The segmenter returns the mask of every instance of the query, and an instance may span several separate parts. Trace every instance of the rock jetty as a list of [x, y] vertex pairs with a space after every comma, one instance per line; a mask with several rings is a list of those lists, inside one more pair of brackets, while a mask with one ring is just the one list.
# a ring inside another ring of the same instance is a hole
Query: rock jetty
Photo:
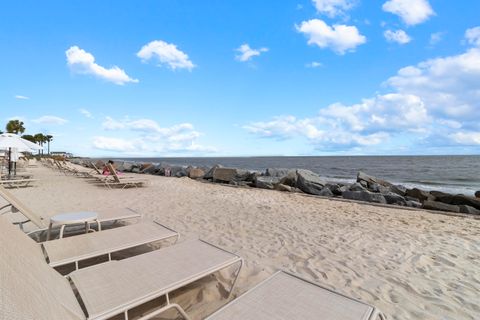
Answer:
[[[450, 194], [438, 191], [428, 191], [417, 188], [408, 188], [402, 185], [397, 185], [382, 179], [369, 175], [363, 171], [358, 172], [355, 183], [344, 183], [330, 182], [312, 171], [303, 169], [268, 168], [263, 172], [252, 171], [236, 168], [228, 168], [218, 165], [209, 168], [205, 167], [180, 166], [163, 163], [156, 164], [150, 163], [142, 163], [127, 161], [116, 161], [115, 164], [118, 171], [176, 177], [187, 177], [194, 179], [239, 186], [267, 189], [288, 192], [299, 192], [317, 196], [341, 198], [374, 203], [394, 205], [431, 210], [474, 215], [480, 215], [480, 191], [475, 192], [475, 196], [468, 196], [461, 194]], [[71, 159], [74, 163], [88, 167], [92, 167], [92, 162], [84, 159]], [[99, 168], [103, 167], [103, 161], [99, 160], [94, 164]]]

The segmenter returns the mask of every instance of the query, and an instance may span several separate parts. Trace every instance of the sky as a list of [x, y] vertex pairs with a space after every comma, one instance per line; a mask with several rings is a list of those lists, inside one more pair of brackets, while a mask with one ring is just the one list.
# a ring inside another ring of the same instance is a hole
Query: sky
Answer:
[[45, 133], [53, 136], [51, 151], [67, 151], [79, 156], [106, 157], [148, 157], [259, 156], [480, 154], [480, 1], [408, 0], [296, 0], [269, 1], [229, 0], [190, 1], [182, 0], [128, 1], [31, 1], [2, 1], [0, 12], [0, 75], [0, 125], [14, 118], [23, 121], [26, 128], [25, 134]]

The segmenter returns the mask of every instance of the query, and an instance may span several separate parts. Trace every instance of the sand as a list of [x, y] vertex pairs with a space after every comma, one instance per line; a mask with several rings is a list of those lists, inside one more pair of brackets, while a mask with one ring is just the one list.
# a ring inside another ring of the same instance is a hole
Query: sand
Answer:
[[[65, 175], [47, 168], [40, 167], [29, 169], [40, 181], [33, 187], [12, 190], [20, 199], [43, 215], [48, 216], [68, 211], [95, 210], [129, 207], [144, 214], [147, 219], [156, 219], [181, 233], [183, 239], [199, 237], [240, 255], [245, 261], [233, 296], [238, 296], [279, 269], [288, 270], [342, 293], [376, 306], [391, 319], [480, 319], [480, 220], [437, 214], [421, 211], [412, 211], [324, 199], [268, 190], [239, 188], [193, 181], [188, 178], [171, 178], [155, 176], [140, 176], [150, 181], [150, 185], [140, 189], [110, 190], [93, 185], [80, 178]], [[208, 280], [178, 294], [181, 302], [188, 305], [188, 310], [194, 319], [200, 319], [228, 301], [222, 298], [222, 291], [216, 280]]]

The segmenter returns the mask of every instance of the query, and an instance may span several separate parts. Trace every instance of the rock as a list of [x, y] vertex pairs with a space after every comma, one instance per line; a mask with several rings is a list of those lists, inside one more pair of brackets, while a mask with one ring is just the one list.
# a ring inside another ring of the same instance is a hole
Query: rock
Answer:
[[475, 197], [478, 198], [480, 198], [480, 191], [476, 191], [475, 193]]
[[318, 195], [323, 188], [326, 184], [326, 182], [322, 180], [320, 176], [311, 171], [307, 170], [299, 169], [297, 172], [297, 187], [304, 192], [310, 194]]
[[363, 181], [356, 182], [359, 184], [365, 189], [369, 188], [368, 187], [368, 183], [367, 182], [362, 180]]
[[295, 190], [296, 189], [288, 185], [285, 185], [280, 183], [276, 185], [275, 185], [274, 189], [280, 191], [290, 192], [294, 192]]
[[425, 200], [422, 207], [424, 209], [442, 211], [459, 213], [460, 212], [460, 208], [458, 206], [454, 205], [446, 204], [441, 202]]
[[408, 196], [407, 194], [404, 198], [408, 201], [420, 202], [421, 201], [417, 198]]
[[172, 167], [171, 168], [171, 176], [176, 177], [184, 177], [188, 176], [187, 169], [186, 167], [180, 166], [174, 166]]
[[347, 187], [343, 185], [339, 184], [332, 184], [328, 183], [324, 186], [328, 188], [329, 188], [333, 195], [340, 196], [341, 196], [343, 192], [347, 190]]
[[365, 181], [368, 185], [369, 186], [373, 184], [377, 184], [381, 185], [385, 187], [389, 187], [393, 185], [389, 182], [369, 175], [361, 171], [360, 170], [357, 174], [357, 182]]
[[401, 196], [405, 196], [407, 191], [407, 188], [405, 186], [401, 185], [391, 185], [389, 189], [390, 191], [397, 194]]
[[267, 168], [266, 171], [265, 175], [267, 176], [278, 177], [282, 178], [290, 174], [296, 174], [296, 170], [292, 169], [278, 168]]
[[480, 210], [477, 209], [467, 205], [460, 205], [458, 206], [459, 208], [461, 213], [469, 214], [474, 215], [480, 215]]
[[406, 206], [409, 207], [416, 208], [420, 208], [422, 207], [422, 203], [417, 201], [407, 200], [406, 202]]
[[387, 203], [383, 195], [382, 195], [378, 193], [372, 193], [368, 191], [346, 191], [341, 195], [346, 199], [350, 199], [354, 200], [370, 202], [386, 204]]
[[138, 173], [136, 174], [140, 173], [140, 167], [133, 167], [131, 171], [133, 173]]
[[154, 165], [148, 167], [143, 170], [143, 173], [148, 174], [157, 174], [157, 173], [159, 169], [159, 167]]
[[320, 196], [329, 197], [333, 197], [334, 195], [331, 190], [327, 187], [325, 186], [323, 189], [322, 188], [318, 194]]
[[432, 195], [434, 195], [436, 200], [441, 202], [444, 203], [454, 205], [466, 205], [480, 210], [480, 199], [475, 197], [468, 196], [460, 194], [454, 195], [437, 191], [432, 191]]
[[208, 170], [204, 176], [204, 179], [213, 179], [213, 174], [217, 168], [222, 168], [224, 167], [218, 164], [217, 164], [215, 165], [209, 170]]
[[192, 168], [188, 173], [189, 178], [194, 179], [200, 179], [204, 177], [205, 173], [202, 169], [198, 168]]
[[99, 170], [103, 170], [101, 169], [105, 166], [105, 162], [101, 160], [97, 160], [95, 163], [95, 165]]
[[367, 191], [366, 188], [359, 183], [358, 182], [353, 184], [352, 184], [349, 189], [351, 191]]
[[[117, 170], [128, 172], [132, 172], [131, 171], [133, 168], [133, 164], [129, 162], [123, 162], [121, 166], [117, 164]], [[122, 167], [123, 167], [123, 170], [119, 169]]]
[[395, 193], [391, 192], [384, 194], [383, 195], [385, 199], [388, 204], [392, 204], [404, 206], [407, 205], [405, 198]]
[[143, 163], [142, 165], [141, 163], [140, 170], [140, 171], [144, 172], [147, 168], [154, 166], [152, 163]]
[[235, 175], [236, 177], [237, 170], [233, 168], [216, 168], [213, 173], [213, 179], [214, 181], [218, 181], [227, 182], [234, 181]]
[[287, 175], [281, 178], [281, 182], [279, 183], [293, 187], [296, 187], [298, 178], [297, 179], [297, 175], [296, 171], [290, 171]]
[[430, 201], [434, 199], [434, 198], [429, 192], [416, 188], [411, 189], [407, 190], [406, 195], [420, 200], [420, 202], [422, 202], [426, 200], [430, 200]]
[[279, 184], [281, 179], [279, 178], [281, 177], [273, 176], [257, 176], [254, 182], [254, 186], [257, 188], [270, 189], [274, 189], [276, 184]]
[[390, 189], [384, 186], [380, 185], [376, 183], [370, 185], [370, 191], [377, 193], [388, 194], [390, 191]]

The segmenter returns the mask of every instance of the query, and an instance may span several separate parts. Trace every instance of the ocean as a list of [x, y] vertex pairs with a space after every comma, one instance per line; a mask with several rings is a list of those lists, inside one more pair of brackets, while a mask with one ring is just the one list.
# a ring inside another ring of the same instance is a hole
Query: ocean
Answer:
[[473, 195], [475, 191], [480, 190], [480, 155], [478, 156], [336, 156], [308, 157], [299, 156], [295, 157], [209, 157], [187, 158], [117, 158], [116, 160], [159, 163], [164, 162], [174, 165], [211, 166], [218, 164], [228, 167], [232, 167], [265, 172], [265, 168], [292, 168], [307, 169], [315, 172], [329, 181], [338, 182], [355, 182], [357, 172], [361, 171], [396, 184], [401, 184], [411, 188], [416, 187], [426, 190], [436, 190], [451, 193], [461, 193], [469, 195]]

